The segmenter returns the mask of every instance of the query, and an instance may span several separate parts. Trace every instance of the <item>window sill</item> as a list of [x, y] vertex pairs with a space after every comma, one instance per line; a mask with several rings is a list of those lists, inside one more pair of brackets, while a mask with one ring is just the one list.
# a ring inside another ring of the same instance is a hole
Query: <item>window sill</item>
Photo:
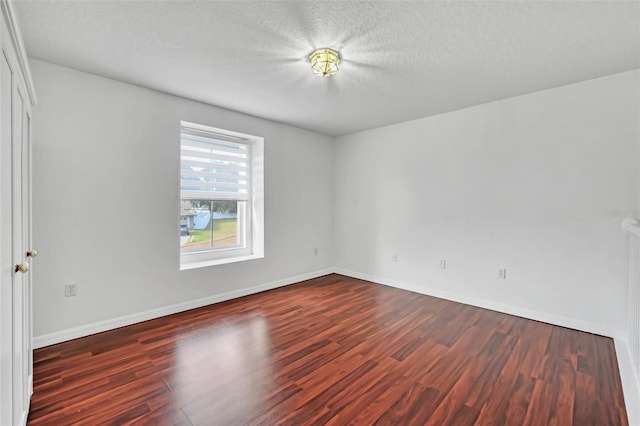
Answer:
[[232, 263], [251, 260], [263, 258], [265, 256], [260, 254], [253, 254], [251, 255], [237, 256], [218, 259], [214, 259], [210, 260], [193, 262], [181, 262], [180, 267], [180, 271], [200, 268], [219, 265]]

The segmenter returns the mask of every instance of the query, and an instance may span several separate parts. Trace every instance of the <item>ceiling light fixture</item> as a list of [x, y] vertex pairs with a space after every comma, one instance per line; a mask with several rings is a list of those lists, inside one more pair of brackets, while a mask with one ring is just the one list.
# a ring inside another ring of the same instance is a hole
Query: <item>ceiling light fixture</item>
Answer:
[[338, 65], [340, 61], [340, 57], [338, 52], [328, 48], [315, 49], [310, 55], [309, 58], [311, 62], [311, 67], [314, 73], [319, 76], [331, 76], [338, 72]]

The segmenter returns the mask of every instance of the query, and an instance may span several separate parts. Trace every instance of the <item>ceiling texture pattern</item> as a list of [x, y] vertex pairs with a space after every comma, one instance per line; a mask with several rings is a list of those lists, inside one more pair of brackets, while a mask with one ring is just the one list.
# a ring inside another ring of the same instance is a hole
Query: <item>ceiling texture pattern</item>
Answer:
[[[260, 1], [61, 1], [17, 0], [15, 9], [22, 27], [27, 52], [31, 57], [331, 135], [342, 135], [634, 69], [640, 68], [640, 1], [433, 1], [429, 2], [305, 1], [272, 2]], [[338, 75], [318, 78], [310, 69], [308, 54], [321, 46], [339, 50], [343, 59]]]

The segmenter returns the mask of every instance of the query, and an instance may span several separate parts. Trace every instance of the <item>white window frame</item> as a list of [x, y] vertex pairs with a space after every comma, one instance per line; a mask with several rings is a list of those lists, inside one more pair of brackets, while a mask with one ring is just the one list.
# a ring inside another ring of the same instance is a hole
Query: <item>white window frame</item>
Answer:
[[[249, 193], [247, 202], [239, 202], [238, 209], [238, 238], [245, 241], [241, 247], [232, 246], [228, 247], [183, 250], [179, 246], [180, 260], [180, 270], [185, 270], [255, 259], [264, 258], [264, 138], [256, 136], [185, 121], [180, 121], [180, 144], [182, 144], [182, 133], [184, 128], [192, 129], [210, 133], [221, 139], [249, 145]], [[183, 196], [179, 177], [178, 181], [179, 189], [179, 207]], [[214, 199], [197, 197], [190, 195], [184, 198], [216, 200]], [[240, 209], [245, 209], [244, 213], [240, 215]], [[241, 219], [244, 223], [240, 223]]]

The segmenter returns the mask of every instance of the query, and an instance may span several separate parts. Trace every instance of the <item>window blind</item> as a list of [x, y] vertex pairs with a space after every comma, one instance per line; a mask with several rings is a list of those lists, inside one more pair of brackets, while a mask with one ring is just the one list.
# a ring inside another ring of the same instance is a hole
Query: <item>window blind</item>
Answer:
[[230, 200], [247, 201], [250, 195], [250, 168], [251, 158], [250, 143], [241, 138], [183, 126], [181, 130], [181, 177], [180, 182], [182, 199]]

